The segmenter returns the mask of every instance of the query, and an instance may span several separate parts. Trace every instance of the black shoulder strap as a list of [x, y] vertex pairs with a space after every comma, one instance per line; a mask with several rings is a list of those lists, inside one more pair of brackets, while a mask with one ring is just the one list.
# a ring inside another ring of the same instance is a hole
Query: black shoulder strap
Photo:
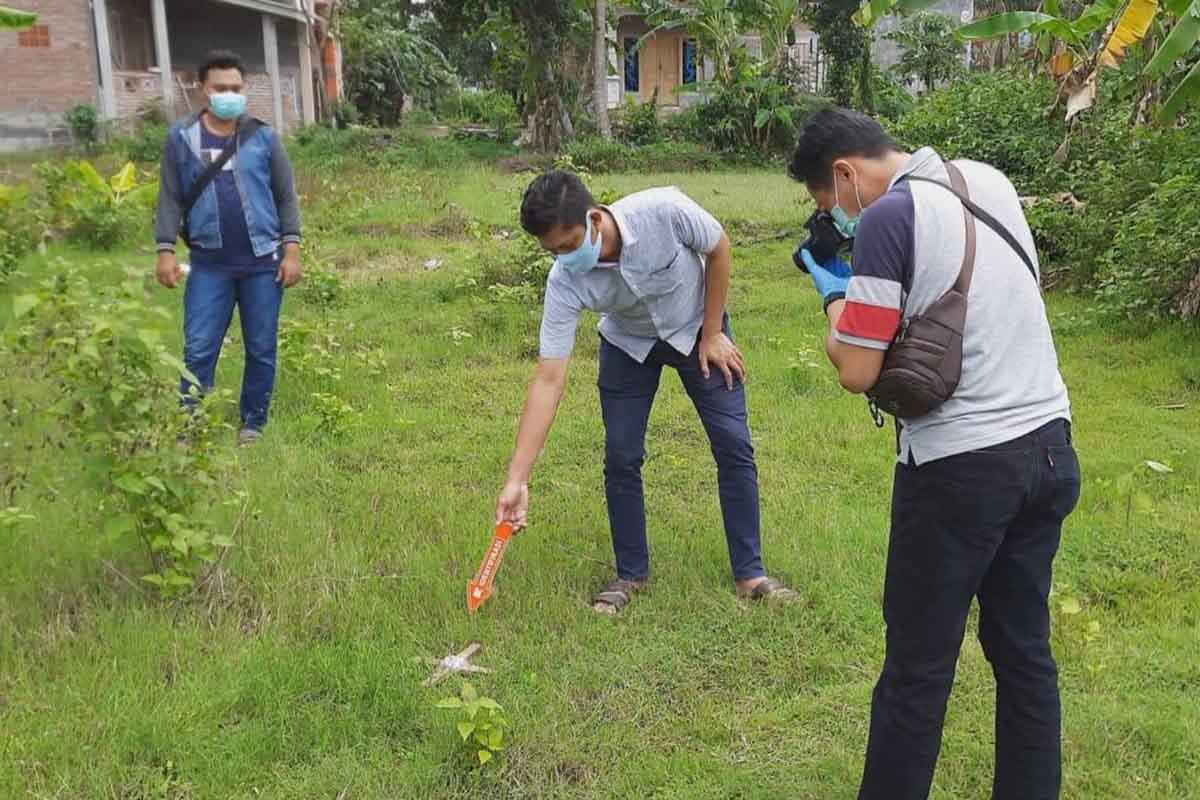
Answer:
[[203, 192], [221, 171], [239, 147], [243, 143], [261, 127], [262, 123], [255, 119], [249, 117], [235, 132], [218, 157], [211, 162], [189, 189], [183, 199], [182, 206], [181, 220], [185, 226], [187, 217]]
[[969, 198], [953, 187], [937, 180], [915, 175], [907, 175], [902, 178], [926, 182], [939, 186], [954, 194], [971, 214], [994, 230], [1020, 257], [1027, 267], [1035, 282], [1040, 283], [1036, 269], [1031, 258], [1009, 230], [1000, 223], [989, 213], [980, 207]]

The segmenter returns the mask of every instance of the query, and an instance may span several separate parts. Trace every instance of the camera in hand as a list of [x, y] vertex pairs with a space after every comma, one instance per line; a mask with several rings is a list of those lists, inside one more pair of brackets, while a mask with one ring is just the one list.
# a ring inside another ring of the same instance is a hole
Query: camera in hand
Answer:
[[805, 223], [810, 235], [796, 250], [793, 255], [794, 264], [803, 272], [809, 272], [801, 256], [801, 251], [807, 249], [817, 264], [824, 264], [832, 260], [847, 243], [852, 247], [853, 240], [843, 235], [837, 228], [828, 212], [817, 210]]

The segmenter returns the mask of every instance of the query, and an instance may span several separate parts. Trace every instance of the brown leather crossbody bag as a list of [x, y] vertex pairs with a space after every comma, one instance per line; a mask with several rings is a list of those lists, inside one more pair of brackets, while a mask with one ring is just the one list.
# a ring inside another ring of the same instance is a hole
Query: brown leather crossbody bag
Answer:
[[1021, 257], [1036, 282], [1038, 277], [1031, 259], [1010, 232], [989, 214], [972, 202], [962, 172], [952, 163], [946, 162], [951, 182], [949, 186], [937, 180], [910, 175], [904, 179], [923, 181], [940, 186], [956, 195], [962, 203], [966, 233], [964, 258], [955, 284], [923, 313], [905, 320], [885, 356], [883, 365], [875, 386], [867, 392], [877, 424], [883, 425], [880, 410], [900, 418], [913, 419], [926, 415], [942, 405], [954, 394], [961, 377], [964, 333], [968, 295], [974, 271], [977, 239], [975, 222], [977, 218], [998, 233]]

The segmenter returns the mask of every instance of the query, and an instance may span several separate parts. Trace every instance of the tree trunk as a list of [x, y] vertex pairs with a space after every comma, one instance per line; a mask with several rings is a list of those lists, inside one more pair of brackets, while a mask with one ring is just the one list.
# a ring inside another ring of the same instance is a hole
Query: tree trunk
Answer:
[[599, 133], [603, 138], [611, 138], [612, 134], [607, 105], [608, 96], [607, 83], [608, 74], [607, 39], [607, 0], [595, 0], [593, 23], [593, 101]]
[[562, 99], [551, 65], [547, 63], [542, 72], [543, 78], [535, 83], [532, 100], [533, 110], [531, 122], [533, 148], [541, 152], [556, 153], [561, 147], [563, 129], [562, 125], [563, 115]]

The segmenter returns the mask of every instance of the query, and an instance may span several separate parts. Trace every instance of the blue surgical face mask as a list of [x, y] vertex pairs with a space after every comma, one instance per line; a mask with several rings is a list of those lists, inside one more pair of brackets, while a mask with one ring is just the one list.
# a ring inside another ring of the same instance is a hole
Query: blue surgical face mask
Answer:
[[596, 230], [595, 241], [592, 241], [593, 227], [590, 213], [586, 219], [585, 237], [579, 248], [569, 253], [559, 255], [557, 260], [564, 270], [573, 274], [582, 274], [594, 268], [599, 263], [602, 245], [602, 234]]
[[247, 100], [246, 95], [236, 92], [219, 92], [210, 95], [209, 100], [210, 109], [219, 118], [223, 120], [235, 120], [246, 112]]
[[863, 206], [857, 180], [854, 184], [856, 198], [860, 211], [852, 218], [840, 205], [840, 199], [838, 195], [837, 180], [836, 175], [834, 179], [835, 199], [835, 204], [830, 213], [834, 224], [842, 234], [848, 238], [854, 238], [857, 228], [862, 216]]

